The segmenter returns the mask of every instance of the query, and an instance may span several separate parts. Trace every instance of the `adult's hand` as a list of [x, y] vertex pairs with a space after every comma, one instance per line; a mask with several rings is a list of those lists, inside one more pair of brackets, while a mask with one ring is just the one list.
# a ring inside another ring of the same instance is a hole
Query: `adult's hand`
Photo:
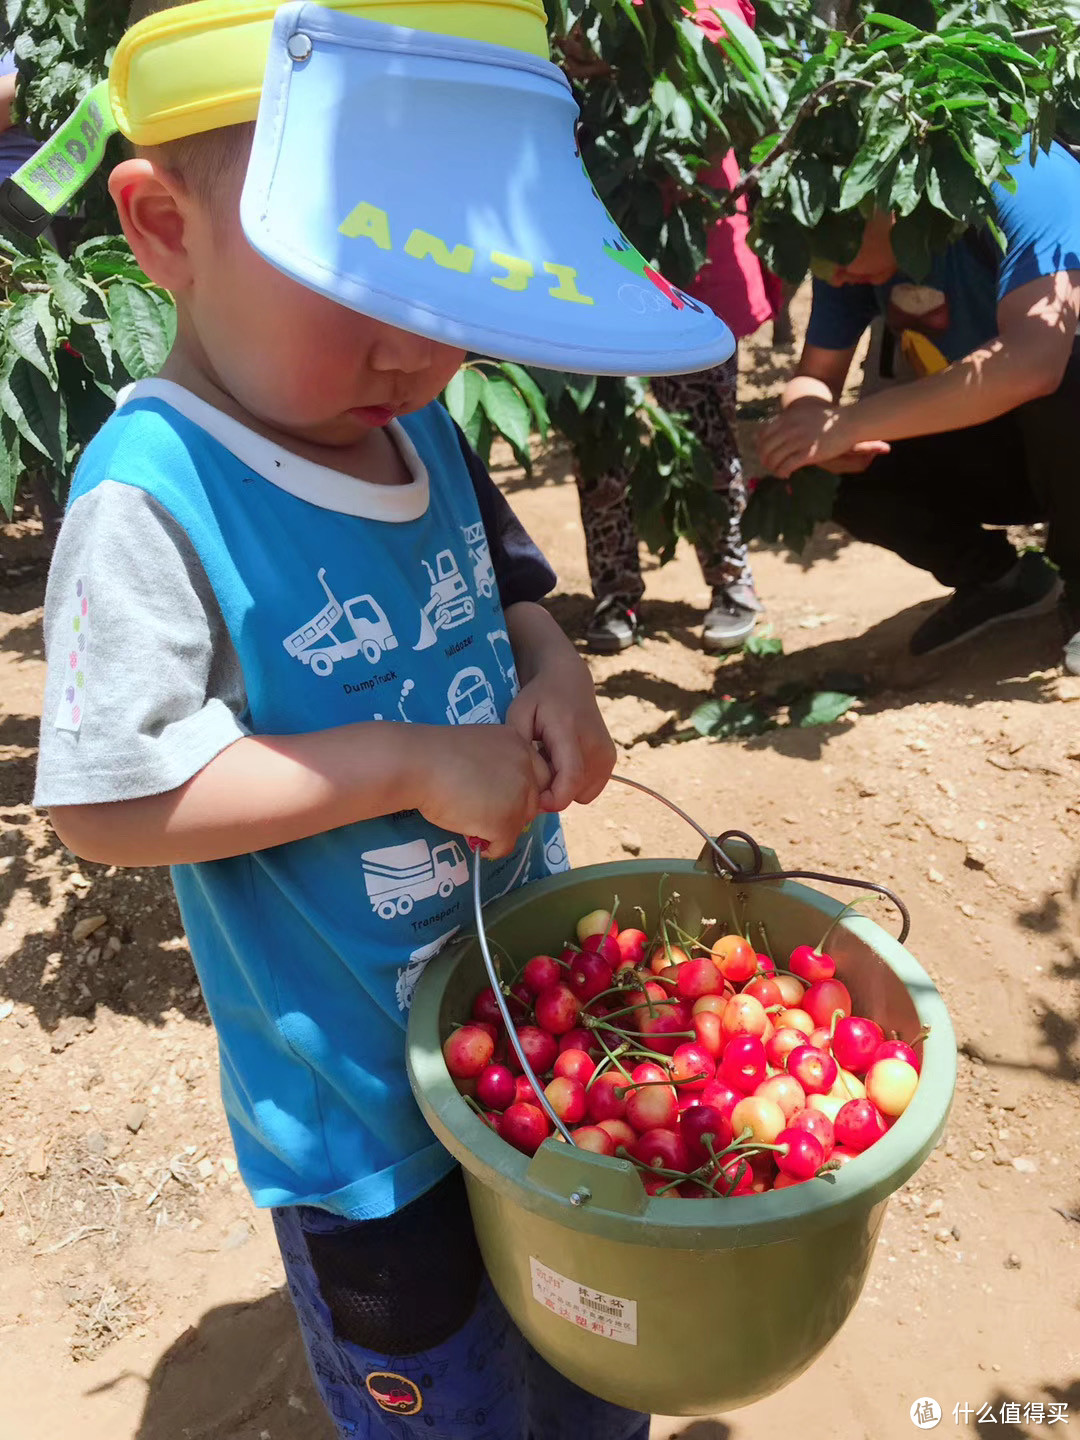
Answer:
[[851, 419], [858, 406], [841, 406], [816, 397], [806, 396], [790, 403], [784, 411], [765, 426], [759, 445], [759, 455], [767, 470], [785, 479], [804, 466], [815, 465], [830, 469], [839, 462], [846, 467], [835, 473], [850, 473], [864, 457], [867, 465], [877, 456], [888, 451], [888, 443], [877, 440], [858, 440], [852, 432]]

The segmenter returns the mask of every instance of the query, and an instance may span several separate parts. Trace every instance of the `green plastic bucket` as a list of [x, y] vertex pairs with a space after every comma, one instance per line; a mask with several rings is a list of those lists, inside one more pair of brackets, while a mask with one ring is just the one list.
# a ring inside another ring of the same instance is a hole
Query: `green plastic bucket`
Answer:
[[[876, 924], [860, 916], [843, 919], [828, 943], [840, 977], [852, 992], [854, 1010], [909, 1039], [926, 1026], [920, 1084], [909, 1107], [884, 1137], [828, 1180], [735, 1199], [648, 1198], [634, 1166], [549, 1139], [531, 1159], [510, 1148], [481, 1121], [460, 1096], [442, 1060], [441, 1045], [454, 1023], [464, 1020], [487, 978], [476, 937], [464, 938], [430, 963], [415, 992], [408, 1033], [408, 1070], [417, 1101], [436, 1135], [463, 1167], [479, 1245], [496, 1291], [523, 1334], [552, 1365], [577, 1384], [606, 1400], [646, 1412], [688, 1416], [728, 1411], [767, 1396], [803, 1372], [841, 1328], [865, 1282], [888, 1197], [917, 1170], [942, 1135], [956, 1082], [955, 1039], [943, 1000], [916, 959]], [[623, 916], [639, 905], [654, 919], [660, 885], [677, 892], [680, 924], [696, 935], [706, 919], [718, 919], [717, 934], [728, 931], [736, 891], [750, 924], [763, 920], [778, 957], [819, 938], [842, 906], [829, 896], [789, 880], [742, 885], [721, 880], [703, 862], [646, 860], [584, 868], [547, 879], [495, 902], [485, 912], [487, 935], [517, 960], [560, 949], [581, 915], [619, 900]]]

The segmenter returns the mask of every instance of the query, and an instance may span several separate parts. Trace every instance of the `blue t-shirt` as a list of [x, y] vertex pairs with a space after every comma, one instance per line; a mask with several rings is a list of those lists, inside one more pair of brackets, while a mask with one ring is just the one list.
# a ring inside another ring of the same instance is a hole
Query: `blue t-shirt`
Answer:
[[1011, 170], [1017, 185], [1013, 194], [1000, 184], [994, 187], [998, 223], [1007, 241], [1004, 255], [990, 237], [964, 237], [934, 258], [929, 277], [917, 284], [901, 271], [884, 285], [831, 285], [815, 278], [806, 344], [830, 350], [847, 350], [856, 344], [872, 320], [883, 314], [888, 328], [901, 337], [903, 348], [918, 374], [931, 373], [965, 356], [998, 335], [997, 305], [1006, 295], [1037, 278], [1068, 270], [1080, 270], [1080, 164], [1056, 142], [1031, 165], [1025, 152]]
[[[414, 478], [408, 487], [373, 486], [329, 473], [317, 499], [280, 471], [271, 478], [159, 397], [130, 399], [88, 447], [72, 489], [73, 502], [106, 481], [141, 489], [165, 509], [190, 540], [214, 592], [243, 673], [247, 710], [240, 719], [250, 734], [295, 734], [373, 720], [445, 725], [500, 723], [518, 684], [484, 521], [459, 434], [437, 403], [402, 420], [397, 442]], [[427, 1189], [452, 1167], [412, 1099], [405, 1068], [405, 1032], [413, 991], [426, 964], [452, 937], [471, 926], [471, 859], [465, 841], [407, 810], [233, 859], [175, 867], [173, 879], [203, 992], [218, 1034], [224, 1102], [242, 1174], [258, 1205], [312, 1204], [358, 1220], [390, 1214]], [[568, 866], [558, 816], [539, 818], [508, 859], [483, 865], [488, 899]]]

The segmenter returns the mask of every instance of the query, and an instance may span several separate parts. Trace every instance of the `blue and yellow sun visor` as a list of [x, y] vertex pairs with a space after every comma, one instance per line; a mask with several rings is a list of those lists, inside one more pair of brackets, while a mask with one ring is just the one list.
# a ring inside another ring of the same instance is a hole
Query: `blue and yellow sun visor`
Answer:
[[735, 344], [723, 320], [661, 277], [620, 233], [590, 183], [574, 141], [578, 109], [566, 78], [548, 58], [543, 6], [535, 0], [330, 0], [329, 4], [204, 1], [154, 15], [130, 30], [116, 52], [108, 80], [88, 95], [79, 112], [5, 187], [0, 206], [7, 222], [39, 234], [100, 164], [108, 137], [117, 130], [138, 146], [150, 146], [232, 124], [258, 122], [241, 205], [242, 228], [254, 249], [287, 276], [341, 304], [399, 328], [497, 358], [582, 373], [655, 375], [704, 369], [730, 358]]

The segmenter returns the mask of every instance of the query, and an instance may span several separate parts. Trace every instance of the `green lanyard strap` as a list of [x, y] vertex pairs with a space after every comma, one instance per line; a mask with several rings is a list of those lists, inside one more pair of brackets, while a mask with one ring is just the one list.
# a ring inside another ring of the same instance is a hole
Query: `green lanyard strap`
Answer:
[[108, 80], [104, 80], [91, 90], [61, 129], [0, 187], [0, 216], [17, 230], [29, 235], [40, 235], [56, 216], [88, 182], [103, 160], [108, 139], [119, 130], [110, 105]]

